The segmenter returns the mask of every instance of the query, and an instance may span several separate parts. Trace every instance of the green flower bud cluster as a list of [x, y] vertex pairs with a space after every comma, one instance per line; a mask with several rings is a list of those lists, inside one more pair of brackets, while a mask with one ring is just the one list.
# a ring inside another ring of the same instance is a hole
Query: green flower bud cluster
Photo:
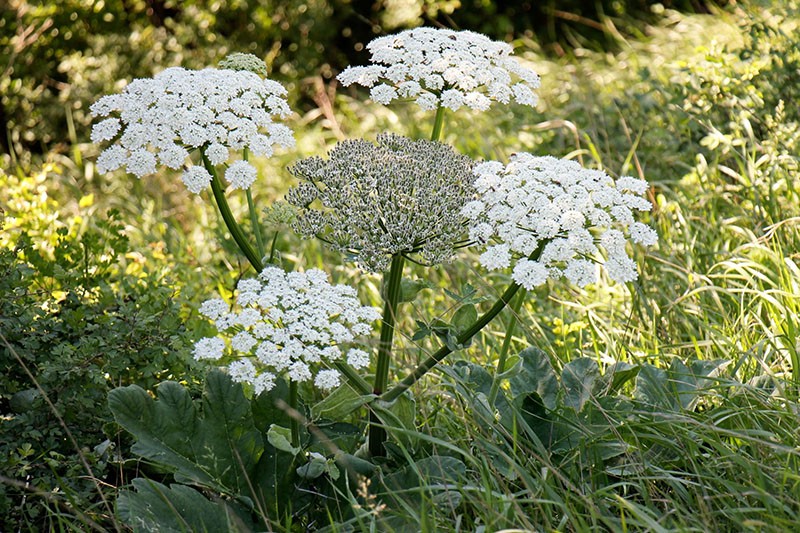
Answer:
[[471, 187], [473, 162], [466, 156], [456, 153], [450, 146], [437, 142], [411, 139], [391, 134], [380, 134], [376, 145], [363, 139], [342, 141], [331, 151], [327, 160], [315, 156], [302, 160], [289, 169], [302, 183], [289, 191], [286, 200], [300, 210], [293, 227], [303, 236], [320, 238], [338, 251], [355, 256], [360, 267], [372, 273], [386, 270], [393, 255], [419, 254], [419, 261], [431, 265], [442, 263], [450, 259], [465, 233], [464, 218], [460, 211], [475, 193]]

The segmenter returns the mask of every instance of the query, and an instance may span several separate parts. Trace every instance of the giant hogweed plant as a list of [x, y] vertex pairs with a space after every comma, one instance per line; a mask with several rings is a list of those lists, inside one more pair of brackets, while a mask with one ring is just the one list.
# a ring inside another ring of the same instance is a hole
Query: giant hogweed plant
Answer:
[[[586, 169], [572, 161], [518, 152], [508, 162], [474, 161], [441, 142], [446, 115], [467, 108], [477, 112], [512, 102], [535, 106], [539, 77], [513, 59], [511, 46], [471, 32], [418, 28], [371, 41], [372, 64], [347, 68], [339, 77], [341, 83], [368, 86], [372, 100], [385, 105], [408, 98], [433, 115], [430, 140], [380, 133], [374, 141], [359, 139], [340, 142], [327, 156], [299, 160], [288, 170], [299, 179], [279, 210], [301, 236], [319, 239], [365, 272], [383, 276], [383, 311], [359, 303], [354, 287], [330, 284], [324, 271], [286, 272], [274, 264], [275, 240], [267, 248], [250, 188], [258, 176], [249, 156], [269, 157], [276, 145], [290, 150], [294, 142], [290, 128], [274, 120], [290, 114], [283, 87], [266, 78], [264, 65], [251, 55], [233, 54], [214, 69], [194, 71], [171, 67], [153, 78], [132, 81], [122, 93], [103, 97], [91, 109], [100, 118], [91, 135], [95, 142], [111, 141], [97, 160], [101, 172], [123, 168], [140, 179], [165, 167], [182, 171], [182, 181], [193, 194], [210, 194], [235, 242], [257, 275], [239, 282], [234, 303], [211, 297], [199, 310], [214, 323], [219, 335], [198, 340], [193, 355], [225, 369], [210, 374], [200, 406], [176, 383], [161, 384], [157, 402], [135, 386], [112, 391], [110, 405], [119, 423], [138, 438], [133, 451], [174, 473], [175, 481], [218, 492], [226, 498], [211, 502], [190, 487], [135, 480], [136, 493], [124, 491], [119, 500], [119, 513], [134, 525], [147, 529], [158, 521], [157, 508], [211, 530], [221, 523], [251, 527], [252, 512], [264, 518], [308, 504], [309, 493], [287, 500], [295, 479], [314, 480], [325, 474], [343, 495], [350, 480], [374, 474], [389, 445], [386, 431], [408, 418], [409, 389], [453, 352], [461, 350], [511, 303], [518, 310], [529, 290], [562, 279], [582, 287], [595, 281], [601, 269], [615, 282], [626, 283], [638, 278], [631, 245], [651, 246], [658, 240], [653, 230], [635, 219], [638, 212], [650, 210], [645, 180], [626, 177], [615, 180], [601, 170]], [[443, 344], [402, 379], [390, 380], [401, 302], [415, 298], [402, 276], [409, 262], [431, 269], [459, 258], [459, 249], [478, 248], [480, 268], [510, 273], [511, 283], [483, 313], [466, 297], [452, 322], [435, 329]], [[231, 212], [226, 196], [244, 190], [253, 234], [250, 238]], [[507, 368], [511, 322], [486, 396], [494, 402]], [[440, 457], [427, 468], [420, 461], [415, 468], [445, 482], [453, 472]], [[365, 406], [370, 412], [365, 443], [360, 428], [343, 423], [349, 414]], [[327, 394], [320, 404], [307, 409], [305, 402], [314, 398], [314, 388]], [[322, 413], [333, 422], [326, 426], [308, 421], [308, 414], [318, 423]], [[374, 330], [379, 339], [373, 355], [368, 340]], [[204, 512], [184, 513], [203, 502]], [[255, 397], [251, 404], [245, 400], [244, 390]]]

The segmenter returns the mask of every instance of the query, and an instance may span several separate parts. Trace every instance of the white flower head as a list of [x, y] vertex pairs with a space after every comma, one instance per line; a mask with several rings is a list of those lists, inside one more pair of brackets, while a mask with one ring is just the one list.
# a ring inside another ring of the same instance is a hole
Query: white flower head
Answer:
[[249, 189], [256, 179], [257, 173], [256, 169], [252, 165], [245, 161], [240, 160], [233, 163], [229, 166], [225, 173], [226, 180], [231, 184], [234, 189]]
[[649, 210], [652, 204], [643, 197], [649, 187], [644, 180], [624, 177], [616, 181], [604, 172], [583, 168], [573, 161], [520, 153], [512, 156], [508, 165], [492, 162], [482, 163], [474, 168], [476, 199], [461, 211], [470, 221], [470, 237], [476, 244], [488, 246], [478, 261], [489, 270], [505, 269], [513, 265], [512, 279], [527, 289], [542, 285], [548, 280], [564, 277], [578, 286], [584, 286], [595, 281], [599, 265], [603, 265], [612, 280], [623, 283], [637, 279], [636, 263], [628, 256], [629, 242], [651, 247], [657, 243], [657, 234], [651, 227], [634, 220], [634, 212]]
[[537, 102], [536, 91], [540, 85], [539, 76], [512, 57], [513, 49], [508, 43], [493, 41], [480, 33], [422, 27], [375, 39], [368, 44], [372, 65], [348, 67], [337, 77], [345, 87], [354, 83], [370, 88], [373, 101], [386, 105], [395, 99], [416, 97], [417, 105], [426, 110], [433, 110], [440, 106], [455, 110], [463, 106], [479, 111], [488, 110], [493, 101], [507, 104], [513, 99], [521, 105], [535, 106]]
[[228, 371], [235, 381], [252, 384], [257, 393], [273, 388], [278, 375], [295, 382], [312, 382], [320, 389], [329, 390], [338, 386], [340, 379], [338, 371], [330, 368], [336, 361], [345, 359], [357, 369], [369, 366], [369, 354], [358, 348], [343, 350], [339, 345], [351, 342], [359, 335], [371, 331], [371, 324], [380, 316], [377, 309], [360, 305], [355, 292], [350, 287], [330, 284], [325, 273], [319, 270], [287, 273], [275, 267], [267, 267], [257, 278], [241, 280], [238, 284], [234, 311], [230, 313], [230, 306], [218, 298], [208, 300], [199, 307], [202, 314], [215, 322], [220, 335], [197, 341], [194, 354], [196, 359], [224, 360], [228, 365]]
[[[273, 117], [287, 117], [291, 112], [285, 98], [286, 90], [278, 83], [261, 77], [250, 70], [214, 69], [194, 71], [172, 66], [150, 79], [134, 79], [121, 93], [102, 97], [91, 106], [92, 115], [105, 118], [94, 125], [91, 136], [93, 142], [112, 141], [98, 156], [98, 171], [108, 172], [124, 167], [130, 173], [140, 178], [156, 172], [158, 164], [179, 170], [187, 161], [191, 151], [201, 150], [211, 165], [221, 165], [229, 159], [229, 150], [249, 149], [256, 155], [271, 156], [273, 144], [291, 148], [295, 143], [290, 129], [273, 121]], [[192, 193], [200, 193], [207, 185], [199, 171], [193, 171], [182, 179]], [[234, 173], [234, 187], [248, 188], [254, 178], [248, 173]]]

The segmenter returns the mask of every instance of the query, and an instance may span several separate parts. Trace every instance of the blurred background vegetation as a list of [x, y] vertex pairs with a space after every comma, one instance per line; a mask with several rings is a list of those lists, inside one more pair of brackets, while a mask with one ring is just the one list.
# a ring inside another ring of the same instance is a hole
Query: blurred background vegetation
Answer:
[[98, 95], [119, 90], [124, 80], [149, 76], [174, 64], [194, 69], [212, 65], [232, 51], [249, 52], [265, 59], [274, 78], [286, 84], [302, 110], [314, 105], [319, 79], [327, 83], [348, 64], [364, 64], [368, 57], [363, 47], [376, 36], [423, 24], [478, 31], [500, 40], [525, 39], [550, 55], [564, 55], [576, 48], [617, 49], [624, 39], [642, 37], [648, 24], [658, 21], [669, 8], [705, 13], [729, 0], [667, 0], [658, 4], [649, 0], [567, 0], [527, 1], [445, 0], [312, 0], [308, 1], [240, 0], [187, 1], [165, 0], [63, 0], [58, 2], [9, 0], [0, 7], [0, 151], [20, 156], [67, 150], [70, 143], [86, 141], [88, 106]]
[[[625, 425], [603, 412], [581, 418], [562, 405], [551, 412], [567, 419], [581, 439], [546, 452], [510, 439], [467, 400], [452, 372], [435, 373], [416, 389], [418, 430], [472, 454], [486, 492], [464, 492], [460, 510], [470, 527], [599, 528], [729, 531], [788, 531], [800, 521], [798, 398], [800, 394], [800, 119], [796, 104], [800, 87], [800, 35], [797, 2], [594, 0], [501, 1], [463, 0], [244, 1], [72, 0], [30, 2], [0, 1], [0, 330], [9, 343], [0, 345], [0, 525], [1, 531], [71, 529], [78, 523], [115, 527], [109, 502], [136, 471], [167, 479], [130, 456], [130, 439], [114, 425], [103, 398], [112, 387], [136, 383], [150, 391], [161, 379], [175, 379], [196, 391], [206, 370], [191, 362], [191, 345], [208, 327], [193, 309], [213, 293], [228, 294], [247, 269], [206, 199], [189, 194], [172, 173], [140, 179], [95, 173], [88, 106], [103, 94], [120, 91], [133, 77], [147, 77], [174, 64], [195, 69], [214, 65], [229, 52], [250, 52], [266, 60], [272, 77], [287, 86], [296, 113], [289, 121], [298, 139], [297, 151], [258, 161], [263, 177], [252, 190], [258, 204], [267, 207], [291, 185], [286, 166], [299, 157], [322, 153], [340, 139], [390, 131], [427, 137], [432, 117], [400, 102], [388, 109], [369, 102], [364, 92], [338, 87], [334, 76], [347, 65], [367, 63], [365, 45], [374, 37], [422, 24], [474, 30], [514, 44], [518, 57], [542, 75], [541, 103], [536, 111], [512, 106], [484, 114], [449, 114], [444, 139], [472, 157], [501, 159], [518, 150], [574, 158], [589, 166], [649, 179], [655, 207], [648, 220], [661, 234], [658, 248], [639, 257], [641, 280], [626, 287], [603, 282], [583, 290], [556, 284], [530, 295], [513, 342], [514, 350], [536, 345], [550, 355], [555, 370], [587, 357], [604, 370], [617, 361], [679, 370], [684, 362], [708, 362], [716, 377], [693, 390], [690, 406], [664, 407], [647, 421], [625, 412]], [[323, 267], [338, 282], [357, 284], [365, 302], [378, 302], [378, 278], [362, 275], [313, 242], [300, 240], [285, 228], [269, 228], [279, 232], [278, 245], [285, 268]], [[412, 367], [431, 345], [411, 342], [415, 320], [448, 319], [456, 305], [439, 291], [425, 291], [408, 315], [395, 372]], [[501, 276], [481, 277], [470, 255], [433, 273], [408, 269], [438, 288], [466, 279], [491, 297], [507, 281]], [[498, 323], [457, 356], [491, 368], [504, 335]], [[627, 441], [626, 469], [616, 456], [595, 464], [585, 458], [611, 437]], [[433, 528], [452, 526], [456, 517], [432, 505]], [[244, 214], [244, 199], [233, 197], [233, 209]], [[633, 396], [632, 383], [619, 394]], [[50, 397], [62, 421], [44, 400]]]

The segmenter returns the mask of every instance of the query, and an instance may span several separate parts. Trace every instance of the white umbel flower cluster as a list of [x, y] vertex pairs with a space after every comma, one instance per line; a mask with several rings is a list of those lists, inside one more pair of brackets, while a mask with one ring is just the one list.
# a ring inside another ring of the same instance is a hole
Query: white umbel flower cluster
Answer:
[[[131, 82], [122, 93], [104, 96], [90, 107], [95, 117], [108, 117], [94, 125], [91, 136], [93, 142], [113, 141], [97, 158], [98, 171], [104, 173], [123, 168], [138, 178], [155, 173], [159, 164], [177, 170], [184, 166], [191, 151], [198, 149], [203, 151], [214, 166], [228, 161], [231, 149], [237, 151], [247, 148], [256, 155], [271, 157], [274, 145], [294, 147], [293, 132], [284, 125], [273, 122], [273, 116], [286, 117], [291, 113], [283, 86], [247, 70], [207, 69], [195, 71], [173, 66], [149, 79], [137, 79]], [[199, 193], [208, 187], [212, 177], [205, 169], [197, 167], [185, 171], [183, 182], [192, 193]], [[241, 165], [234, 174], [233, 187], [248, 188], [256, 170], [248, 163], [242, 163], [253, 170], [242, 171]]]
[[348, 67], [337, 77], [345, 87], [354, 83], [371, 88], [371, 99], [386, 106], [393, 100], [403, 98], [415, 98], [418, 105], [425, 110], [434, 110], [441, 106], [456, 111], [463, 106], [480, 111], [486, 111], [494, 101], [508, 104], [512, 98], [519, 104], [535, 106], [537, 102], [536, 90], [540, 85], [540, 78], [535, 72], [522, 66], [511, 56], [513, 49], [509, 44], [492, 40], [481, 34], [469, 31], [457, 31], [422, 27], [375, 39], [368, 44], [373, 65]]
[[377, 309], [360, 305], [354, 288], [343, 285], [331, 285], [322, 270], [286, 273], [277, 267], [268, 267], [255, 279], [243, 279], [237, 286], [236, 311], [232, 311], [226, 302], [218, 298], [205, 301], [200, 308], [200, 313], [214, 321], [220, 336], [201, 339], [195, 344], [194, 357], [198, 359], [231, 361], [227, 369], [234, 381], [252, 384], [257, 394], [273, 388], [277, 377], [281, 375], [292, 381], [301, 382], [313, 380], [318, 389], [329, 390], [340, 385], [339, 372], [330, 368], [335, 361], [344, 359], [356, 369], [368, 367], [370, 361], [367, 352], [354, 348], [344, 351], [342, 347], [371, 332], [371, 323], [381, 317]]
[[[505, 269], [513, 265], [512, 279], [529, 290], [561, 276], [580, 287], [596, 281], [598, 263], [603, 265], [612, 280], [623, 283], [635, 280], [637, 276], [636, 265], [627, 252], [628, 240], [648, 247], [657, 243], [657, 234], [652, 228], [634, 219], [634, 211], [649, 211], [653, 205], [643, 196], [649, 188], [646, 181], [625, 176], [615, 181], [603, 171], [582, 168], [577, 162], [547, 156], [539, 157], [526, 153], [512, 155], [509, 165], [493, 161], [482, 163], [475, 167], [477, 199], [467, 204], [461, 213], [470, 220], [470, 240], [489, 246], [480, 257], [480, 264], [490, 270]], [[600, 248], [605, 251], [605, 259], [601, 257]]]

